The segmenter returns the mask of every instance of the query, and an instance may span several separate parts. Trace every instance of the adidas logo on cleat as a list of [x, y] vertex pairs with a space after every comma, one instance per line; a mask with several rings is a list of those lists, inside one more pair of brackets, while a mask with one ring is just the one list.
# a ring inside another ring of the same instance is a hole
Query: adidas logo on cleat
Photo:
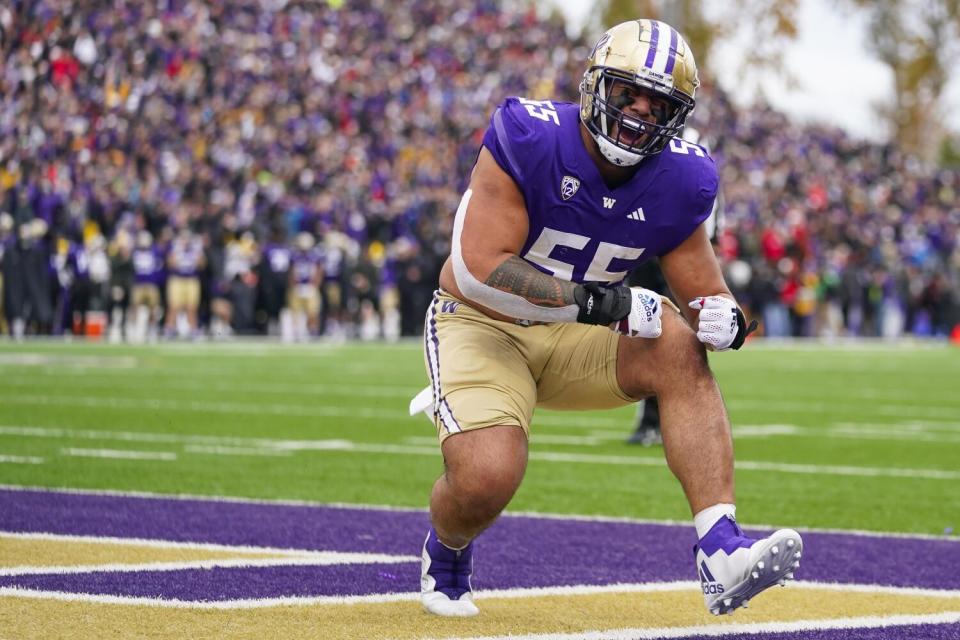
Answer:
[[694, 548], [696, 556], [696, 567], [700, 580], [707, 610], [716, 615], [728, 614], [743, 606], [756, 595], [773, 586], [784, 585], [793, 578], [802, 556], [802, 538], [792, 529], [781, 529], [766, 538], [756, 539], [746, 537], [734, 520], [728, 516], [718, 521]]
[[724, 592], [724, 585], [716, 581], [714, 577], [710, 572], [705, 562], [701, 562], [699, 573], [703, 592], [705, 595], [720, 594]]

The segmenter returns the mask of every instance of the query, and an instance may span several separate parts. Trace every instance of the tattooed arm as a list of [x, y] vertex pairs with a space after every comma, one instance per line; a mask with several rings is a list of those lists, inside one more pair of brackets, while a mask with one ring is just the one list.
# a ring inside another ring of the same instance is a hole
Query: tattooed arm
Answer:
[[546, 307], [562, 307], [575, 303], [574, 294], [576, 286], [573, 282], [560, 280], [541, 272], [516, 255], [509, 257], [496, 267], [487, 279], [486, 284], [498, 290], [519, 295], [535, 305]]
[[441, 287], [494, 312], [497, 317], [548, 322], [576, 322], [579, 310], [573, 295], [578, 285], [543, 273], [518, 256], [528, 235], [528, 219], [523, 196], [511, 178], [501, 169], [488, 151], [482, 148], [469, 185], [462, 199], [455, 219], [451, 259], [441, 275]]

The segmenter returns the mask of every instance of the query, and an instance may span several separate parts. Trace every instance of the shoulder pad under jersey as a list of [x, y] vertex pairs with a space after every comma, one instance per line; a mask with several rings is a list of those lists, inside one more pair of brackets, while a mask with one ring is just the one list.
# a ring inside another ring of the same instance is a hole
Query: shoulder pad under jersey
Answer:
[[665, 162], [667, 173], [670, 177], [671, 189], [678, 197], [678, 210], [690, 212], [695, 218], [694, 224], [698, 225], [708, 218], [712, 211], [719, 187], [719, 177], [715, 162], [704, 147], [675, 137], [669, 142], [661, 153]]
[[557, 136], [560, 132], [558, 111], [550, 100], [532, 100], [524, 98], [509, 97], [494, 111], [483, 139], [483, 144], [493, 156], [500, 167], [521, 184], [526, 177], [534, 174], [538, 165], [555, 152]]

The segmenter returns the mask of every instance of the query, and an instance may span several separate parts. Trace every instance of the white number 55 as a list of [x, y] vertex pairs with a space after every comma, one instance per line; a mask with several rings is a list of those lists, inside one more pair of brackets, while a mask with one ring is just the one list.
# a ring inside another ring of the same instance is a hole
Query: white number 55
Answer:
[[519, 102], [524, 105], [529, 115], [544, 121], [553, 121], [555, 125], [560, 125], [557, 113], [554, 106], [551, 101], [547, 100], [540, 101], [523, 98], [519, 98]]
[[[586, 236], [561, 231], [545, 227], [540, 235], [530, 248], [523, 258], [552, 272], [555, 277], [568, 281], [572, 280], [575, 264], [549, 257], [556, 247], [565, 247], [579, 251], [587, 245], [590, 239]], [[601, 241], [584, 276], [584, 281], [607, 282], [616, 282], [621, 280], [627, 275], [627, 270], [614, 272], [608, 270], [614, 259], [635, 260], [644, 252], [644, 248], [626, 247]]]

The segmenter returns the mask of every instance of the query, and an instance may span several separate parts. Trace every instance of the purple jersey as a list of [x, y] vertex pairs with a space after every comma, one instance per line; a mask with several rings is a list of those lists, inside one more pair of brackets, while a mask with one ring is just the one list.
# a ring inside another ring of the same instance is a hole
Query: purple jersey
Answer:
[[57, 277], [62, 288], [70, 287], [76, 280], [86, 280], [89, 272], [87, 255], [83, 246], [71, 242], [50, 255], [50, 269]]
[[286, 245], [270, 243], [263, 247], [263, 255], [270, 272], [277, 274], [285, 274], [290, 270], [291, 255], [291, 250]]
[[606, 185], [581, 139], [578, 104], [508, 98], [495, 112], [482, 142], [502, 169], [511, 176], [524, 196], [530, 227], [520, 255], [538, 269], [561, 279], [577, 282], [619, 283], [637, 264], [668, 253], [684, 241], [709, 217], [718, 188], [718, 174], [713, 160], [702, 147], [674, 138], [661, 153], [642, 160], [633, 178], [613, 190]]
[[293, 278], [293, 283], [299, 285], [310, 284], [313, 280], [318, 268], [322, 265], [323, 258], [320, 252], [315, 248], [305, 251], [298, 249], [293, 250], [290, 257], [291, 259], [290, 268]]
[[136, 284], [146, 285], [147, 284], [160, 285], [163, 279], [164, 265], [162, 254], [159, 248], [153, 246], [149, 247], [138, 247], [132, 250], [131, 259], [134, 273], [134, 277]]
[[198, 238], [185, 239], [178, 238], [173, 241], [169, 251], [169, 255], [172, 275], [185, 278], [193, 278], [198, 276], [201, 268], [204, 255], [202, 241]]

